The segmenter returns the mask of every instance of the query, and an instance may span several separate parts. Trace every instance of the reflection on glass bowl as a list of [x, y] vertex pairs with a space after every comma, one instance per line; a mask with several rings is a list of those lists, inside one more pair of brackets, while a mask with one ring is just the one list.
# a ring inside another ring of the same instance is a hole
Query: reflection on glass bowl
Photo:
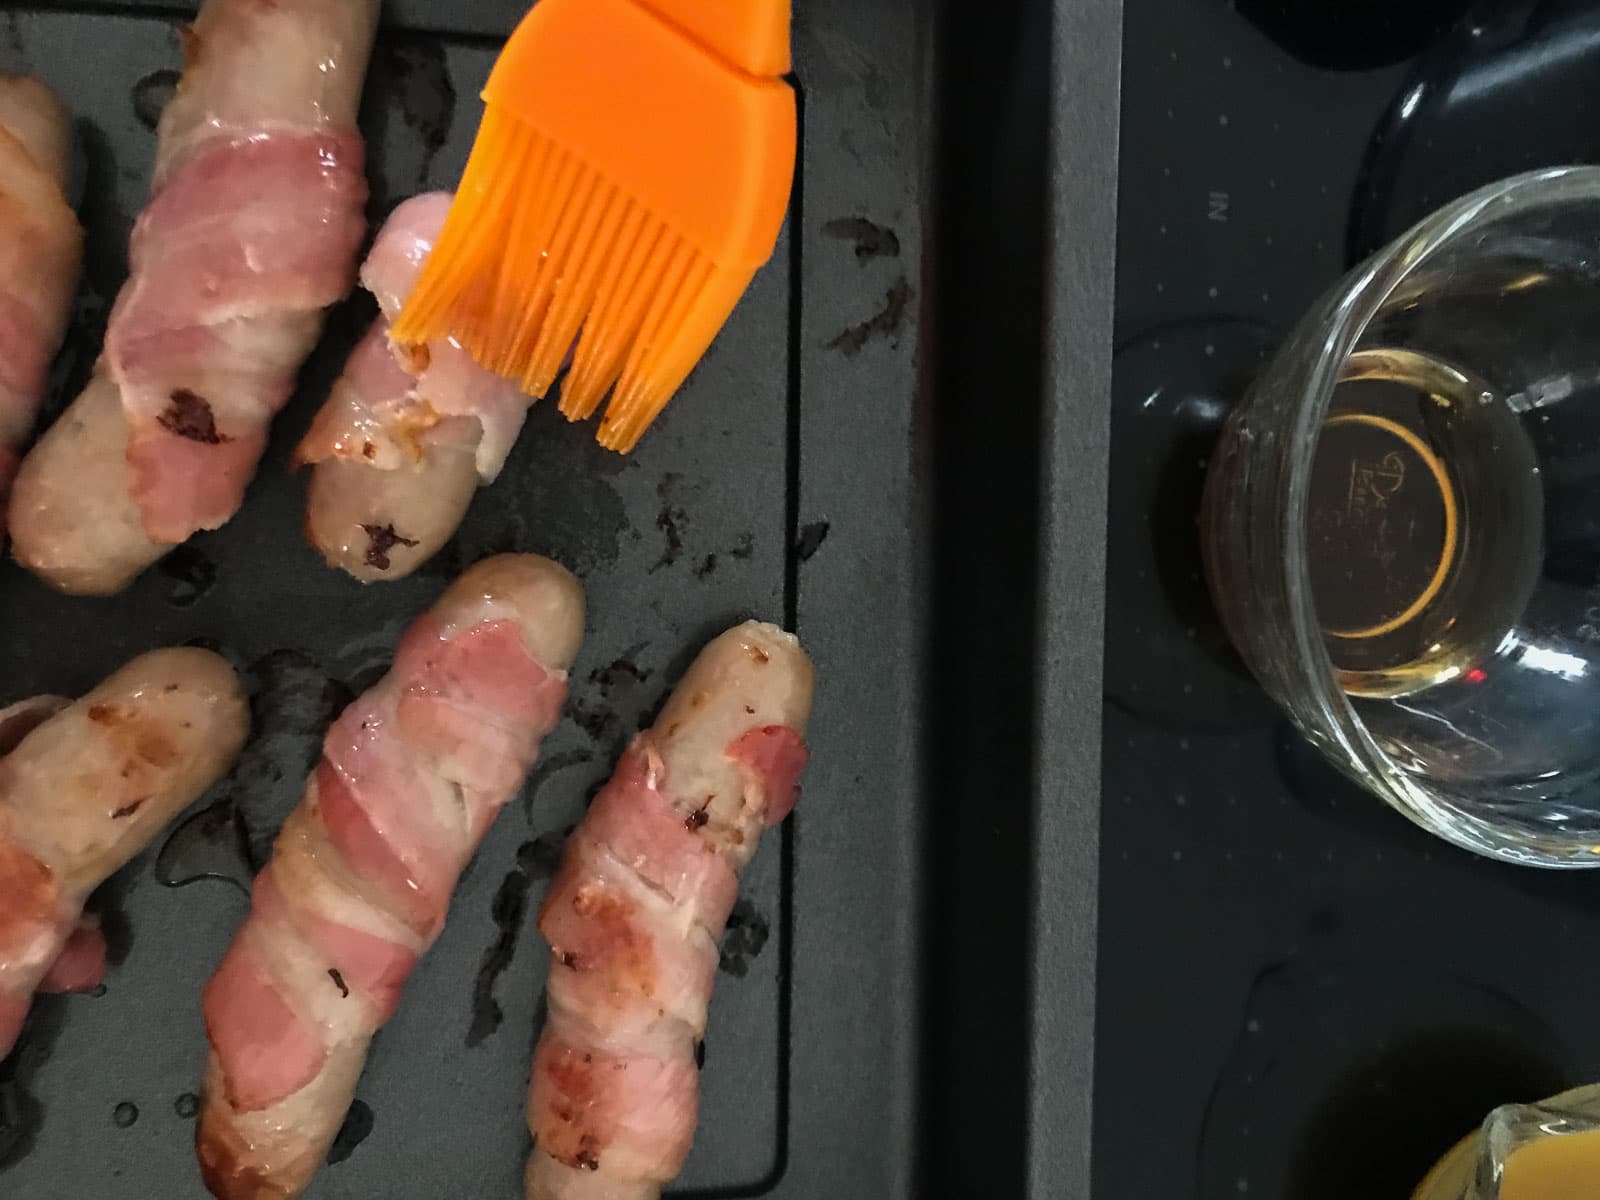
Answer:
[[1520, 863], [1550, 866], [1600, 866], [1600, 168], [1563, 168], [1519, 176], [1480, 190], [1434, 214], [1343, 280], [1291, 334], [1230, 418], [1209, 473], [1203, 524], [1208, 581], [1231, 637], [1259, 680], [1334, 763], [1426, 828], [1464, 847]]

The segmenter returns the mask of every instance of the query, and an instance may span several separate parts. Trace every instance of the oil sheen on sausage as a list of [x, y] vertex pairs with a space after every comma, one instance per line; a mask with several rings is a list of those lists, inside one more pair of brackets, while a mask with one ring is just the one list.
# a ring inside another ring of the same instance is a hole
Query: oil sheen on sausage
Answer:
[[296, 453], [297, 463], [313, 464], [305, 526], [307, 536], [329, 563], [365, 582], [403, 577], [434, 555], [457, 529], [478, 486], [496, 479], [521, 429], [530, 402], [515, 385], [478, 366], [461, 347], [444, 338], [404, 351], [389, 342], [389, 324], [410, 292], [449, 210], [452, 195], [438, 191], [417, 196], [400, 205], [384, 224], [361, 272], [362, 282], [378, 300], [381, 314], [357, 348]]
[[699, 1081], [695, 1050], [703, 1038], [722, 933], [738, 893], [738, 874], [751, 859], [761, 834], [789, 815], [807, 753], [803, 738], [812, 703], [813, 668], [795, 638], [771, 625], [749, 622], [712, 640], [685, 674], [653, 726], [635, 740], [568, 843], [565, 859], [540, 911], [539, 928], [552, 947], [546, 1022], [534, 1055], [527, 1116], [535, 1147], [526, 1168], [527, 1200], [655, 1200], [683, 1167], [697, 1124]]
[[411, 970], [439, 935], [456, 881], [497, 814], [519, 789], [544, 737], [560, 718], [569, 668], [580, 644], [584, 616], [581, 586], [563, 567], [535, 555], [506, 555], [485, 560], [466, 572], [404, 635], [389, 674], [345, 710], [326, 735], [323, 755], [253, 887], [251, 912], [204, 991], [202, 1006], [211, 1048], [196, 1146], [205, 1184], [221, 1200], [281, 1200], [303, 1193], [345, 1118], [374, 1033], [394, 1013]]
[[5, 540], [7, 498], [24, 448], [44, 397], [49, 367], [65, 335], [81, 265], [83, 233], [66, 197], [71, 141], [70, 117], [58, 97], [46, 85], [28, 76], [0, 75], [0, 544]]
[[0, 1058], [10, 1051], [36, 989], [91, 986], [103, 964], [104, 944], [92, 926], [80, 930], [80, 913], [90, 892], [139, 852], [169, 821], [228, 771], [249, 730], [249, 708], [235, 672], [222, 657], [199, 648], [155, 650], [134, 660], [74, 704], [48, 699], [0, 709], [0, 731], [12, 747], [0, 760]]
[[319, 337], [325, 308], [346, 294], [354, 282], [356, 254], [365, 235], [363, 145], [354, 121], [378, 13], [378, 0], [208, 0], [184, 35], [185, 67], [176, 95], [161, 115], [153, 196], [133, 228], [129, 278], [116, 299], [95, 379], [22, 463], [8, 516], [17, 560], [61, 591], [113, 594], [170, 548], [200, 530], [220, 527], [237, 511], [265, 446], [271, 420], [288, 400], [302, 361]]

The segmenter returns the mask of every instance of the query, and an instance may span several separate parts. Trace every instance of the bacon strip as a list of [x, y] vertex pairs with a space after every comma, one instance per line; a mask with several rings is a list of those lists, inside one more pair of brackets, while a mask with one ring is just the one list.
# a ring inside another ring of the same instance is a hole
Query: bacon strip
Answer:
[[403, 637], [389, 675], [344, 711], [325, 737], [323, 755], [254, 887], [251, 913], [202, 995], [210, 1048], [197, 1149], [206, 1186], [221, 1200], [297, 1197], [308, 1185], [345, 1117], [374, 1032], [394, 1013], [404, 981], [440, 932], [455, 883], [499, 811], [519, 789], [544, 737], [559, 720], [583, 624], [582, 592], [574, 577], [546, 558], [506, 554], [470, 569]]
[[45, 85], [29, 77], [0, 75], [0, 542], [8, 530], [5, 512], [11, 482], [43, 399], [49, 367], [65, 333], [81, 265], [83, 232], [64, 195], [70, 158], [70, 120], [62, 103]]
[[655, 725], [636, 739], [575, 833], [540, 913], [539, 928], [552, 946], [547, 1021], [534, 1056], [527, 1117], [536, 1147], [526, 1169], [527, 1200], [652, 1200], [679, 1174], [692, 1142], [698, 1107], [697, 1046], [704, 1034], [721, 936], [736, 897], [738, 873], [754, 853], [761, 831], [788, 815], [807, 753], [801, 736], [811, 707], [812, 669], [794, 638], [773, 627], [751, 622], [729, 631], [708, 645], [683, 678]]
[[185, 36], [186, 66], [176, 95], [161, 117], [154, 194], [131, 233], [129, 278], [113, 307], [96, 379], [22, 467], [11, 519], [19, 560], [62, 590], [107, 593], [119, 590], [169, 547], [226, 522], [237, 511], [266, 444], [270, 422], [292, 393], [300, 365], [319, 337], [325, 309], [353, 286], [356, 254], [366, 231], [363, 147], [354, 119], [377, 20], [378, 0], [208, 0]]
[[76, 990], [95, 987], [105, 974], [105, 942], [94, 919], [81, 916], [84, 901], [96, 887], [139, 852], [173, 817], [228, 771], [250, 728], [248, 706], [236, 676], [225, 660], [205, 650], [186, 648], [155, 651], [134, 660], [82, 699], [65, 707], [49, 698], [0, 710], [0, 726], [11, 735], [27, 729], [0, 761], [0, 1058], [11, 1050], [35, 990]]
[[[310, 484], [306, 525], [308, 536], [329, 563], [364, 581], [402, 577], [435, 554], [457, 529], [477, 486], [496, 479], [521, 429], [530, 401], [514, 384], [478, 366], [460, 346], [441, 338], [418, 348], [401, 349], [389, 342], [388, 329], [416, 280], [450, 207], [450, 193], [434, 192], [409, 199], [395, 210], [380, 232], [362, 270], [362, 282], [379, 301], [380, 315], [354, 353], [296, 453], [299, 464], [317, 464]], [[373, 530], [385, 530], [386, 545], [374, 554]]]

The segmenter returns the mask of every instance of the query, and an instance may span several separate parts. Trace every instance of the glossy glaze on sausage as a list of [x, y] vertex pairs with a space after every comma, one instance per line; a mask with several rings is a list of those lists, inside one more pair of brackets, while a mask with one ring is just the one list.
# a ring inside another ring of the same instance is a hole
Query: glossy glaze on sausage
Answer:
[[184, 36], [186, 62], [177, 93], [161, 116], [153, 196], [131, 233], [129, 278], [116, 299], [95, 379], [23, 461], [8, 510], [15, 558], [61, 591], [90, 594], [117, 593], [145, 567], [199, 530], [218, 528], [235, 514], [265, 446], [270, 422], [292, 394], [299, 368], [320, 334], [325, 308], [349, 292], [366, 226], [362, 142], [354, 121], [378, 14], [378, 0], [207, 0]]
[[66, 197], [71, 154], [71, 120], [62, 102], [46, 85], [28, 76], [0, 75], [0, 544], [6, 537], [6, 508], [11, 485], [44, 398], [49, 368], [66, 332], [81, 266], [83, 233]]
[[346, 1115], [374, 1033], [393, 1014], [410, 971], [440, 933], [457, 879], [498, 813], [519, 789], [544, 737], [561, 717], [568, 670], [580, 644], [584, 617], [582, 587], [561, 566], [536, 555], [503, 555], [470, 568], [405, 634], [388, 675], [345, 710], [327, 733], [322, 756], [253, 888], [251, 912], [203, 993], [203, 1009], [211, 1049], [196, 1145], [206, 1186], [221, 1200], [277, 1200], [300, 1195], [320, 1166]]
[[35, 990], [92, 986], [103, 967], [104, 944], [93, 924], [80, 923], [85, 898], [230, 768], [249, 732], [249, 708], [237, 676], [224, 658], [203, 649], [180, 648], [153, 651], [134, 660], [74, 704], [48, 698], [0, 709], [0, 734], [11, 747], [0, 759], [0, 1058], [10, 1051]]
[[803, 737], [812, 704], [813, 670], [795, 638], [773, 626], [749, 621], [708, 644], [684, 676], [653, 726], [637, 738], [573, 835], [540, 913], [539, 928], [552, 947], [547, 1019], [534, 1055], [527, 1116], [535, 1147], [526, 1168], [527, 1200], [653, 1200], [680, 1173], [695, 1132], [699, 1090], [696, 1049], [704, 1035], [722, 932], [738, 894], [738, 874], [752, 857], [762, 832], [788, 816], [807, 755]]

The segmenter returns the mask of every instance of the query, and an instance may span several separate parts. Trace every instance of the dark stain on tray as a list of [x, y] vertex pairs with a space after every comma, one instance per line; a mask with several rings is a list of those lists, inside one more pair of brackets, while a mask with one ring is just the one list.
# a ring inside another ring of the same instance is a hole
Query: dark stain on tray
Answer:
[[225, 878], [248, 892], [251, 880], [270, 855], [271, 846], [283, 822], [300, 800], [304, 779], [319, 756], [323, 736], [335, 716], [355, 698], [351, 687], [331, 677], [311, 656], [291, 649], [268, 653], [249, 667], [245, 675], [251, 686], [252, 735], [229, 777], [217, 788], [221, 798], [183, 822], [162, 847], [155, 867], [159, 881], [173, 887], [204, 878]]
[[338, 1164], [348, 1159], [371, 1132], [374, 1126], [374, 1115], [371, 1107], [359, 1098], [352, 1102], [344, 1121], [330, 1148], [326, 1161], [330, 1165]]
[[674, 494], [682, 478], [677, 472], [667, 472], [662, 478], [656, 488], [660, 504], [655, 525], [665, 538], [665, 547], [659, 561], [649, 569], [652, 573], [677, 561], [684, 549], [683, 530], [687, 523], [687, 513], [675, 500]]
[[830, 531], [830, 523], [826, 521], [817, 521], [808, 523], [802, 527], [796, 540], [795, 552], [800, 563], [808, 562], [820, 548]]
[[547, 831], [520, 846], [517, 853], [518, 863], [534, 882], [544, 881], [554, 877], [561, 865], [566, 843], [577, 826], [569, 825], [562, 829]]
[[86, 911], [98, 917], [101, 933], [105, 941], [107, 964], [119, 967], [127, 958], [133, 945], [134, 935], [132, 924], [127, 915], [127, 899], [137, 885], [141, 872], [140, 860], [116, 872], [91, 895], [85, 906]]
[[49, 996], [36, 999], [12, 1054], [0, 1062], [0, 1171], [23, 1158], [33, 1149], [38, 1131], [46, 1115], [42, 1104], [30, 1089], [34, 1077], [47, 1060], [65, 1022], [65, 997]]
[[853, 242], [856, 259], [863, 263], [879, 257], [899, 257], [901, 248], [898, 237], [893, 229], [859, 217], [831, 219], [821, 227], [825, 236]]
[[199, 1098], [195, 1093], [185, 1092], [177, 1096], [173, 1106], [175, 1114], [180, 1118], [185, 1120], [192, 1119], [197, 1115], [199, 1108]]
[[113, 1111], [113, 1122], [117, 1128], [124, 1129], [132, 1127], [138, 1121], [139, 1113], [138, 1106], [131, 1102], [124, 1101], [117, 1104]]
[[[454, 119], [457, 95], [451, 78], [444, 46], [432, 39], [384, 39], [377, 43], [368, 75], [368, 91], [375, 103], [366, 124], [376, 127], [370, 144], [388, 145], [391, 150], [420, 147], [414, 169], [410, 172], [412, 192], [427, 187], [435, 157], [447, 142]], [[385, 138], [382, 127], [392, 115], [397, 116], [406, 131], [401, 137]], [[401, 164], [390, 162], [377, 176], [405, 175]]]
[[545, 783], [555, 775], [569, 768], [590, 763], [593, 759], [593, 753], [587, 750], [567, 750], [541, 758], [532, 771], [523, 789], [523, 805], [525, 816], [532, 822], [536, 801]]
[[580, 727], [600, 746], [608, 760], [620, 753], [631, 734], [641, 728], [640, 717], [649, 711], [649, 698], [644, 687], [653, 672], [638, 666], [633, 657], [644, 649], [644, 644], [631, 648], [612, 662], [592, 671], [589, 677], [590, 686], [583, 697], [571, 701], [571, 714]]
[[135, 116], [144, 127], [152, 132], [156, 131], [162, 113], [175, 94], [181, 73], [175, 69], [163, 68], [151, 72], [137, 81], [131, 90], [130, 97]]
[[176, 608], [183, 609], [193, 606], [211, 590], [217, 581], [218, 567], [212, 559], [194, 546], [186, 544], [176, 547], [159, 561], [158, 570], [170, 583], [166, 598], [168, 603]]
[[731, 557], [742, 561], [751, 559], [754, 552], [753, 538], [751, 534], [746, 533], [741, 535], [733, 549], [729, 552]]
[[157, 880], [168, 887], [178, 887], [203, 879], [219, 879], [232, 883], [248, 894], [250, 878], [243, 828], [236, 806], [230, 800], [221, 800], [188, 817], [169, 836], [158, 853], [155, 870]]
[[741, 897], [736, 903], [730, 915], [720, 943], [719, 970], [737, 978], [746, 977], [751, 963], [762, 953], [770, 937], [770, 923], [748, 898]]
[[497, 930], [496, 938], [483, 952], [473, 988], [471, 1020], [465, 1040], [469, 1048], [476, 1047], [498, 1030], [504, 1019], [503, 1011], [493, 994], [496, 981], [513, 960], [519, 935], [525, 922], [532, 877], [522, 866], [523, 853], [518, 851], [518, 865], [507, 872], [492, 901], [491, 916]]
[[913, 293], [907, 278], [902, 275], [887, 291], [882, 308], [869, 319], [847, 328], [825, 344], [826, 348], [838, 350], [848, 357], [858, 354], [872, 339], [895, 339], [903, 326]]

